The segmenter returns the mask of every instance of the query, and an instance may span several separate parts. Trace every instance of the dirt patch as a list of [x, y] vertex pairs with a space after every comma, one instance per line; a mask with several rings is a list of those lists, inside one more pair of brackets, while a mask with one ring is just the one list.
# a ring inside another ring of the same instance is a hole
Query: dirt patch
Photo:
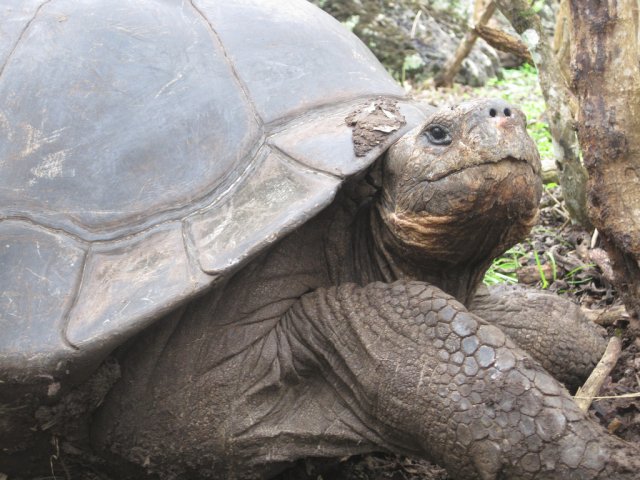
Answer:
[[298, 462], [296, 466], [277, 477], [273, 480], [453, 480], [447, 474], [445, 470], [426, 461], [403, 456], [378, 453], [359, 455], [349, 458], [331, 461], [323, 461], [305, 460]]
[[400, 111], [397, 102], [384, 98], [379, 98], [359, 107], [345, 119], [346, 124], [353, 129], [352, 134], [355, 154], [359, 157], [365, 156], [368, 152], [384, 142], [389, 135], [402, 127], [406, 122], [404, 117]]

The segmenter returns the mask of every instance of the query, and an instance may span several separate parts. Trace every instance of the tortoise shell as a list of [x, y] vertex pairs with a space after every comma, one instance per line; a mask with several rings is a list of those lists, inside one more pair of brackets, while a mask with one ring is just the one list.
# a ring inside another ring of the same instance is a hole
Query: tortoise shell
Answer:
[[[192, 0], [149, 0], [41, 1], [7, 0], [0, 9], [0, 378], [14, 380], [46, 375], [84, 374], [94, 368], [111, 350], [173, 308], [212, 285], [330, 204], [342, 182], [367, 168], [398, 137], [422, 118], [421, 112], [361, 42], [332, 18], [304, 0]], [[365, 154], [357, 157], [346, 117], [360, 105], [380, 96], [395, 100], [407, 123]]]

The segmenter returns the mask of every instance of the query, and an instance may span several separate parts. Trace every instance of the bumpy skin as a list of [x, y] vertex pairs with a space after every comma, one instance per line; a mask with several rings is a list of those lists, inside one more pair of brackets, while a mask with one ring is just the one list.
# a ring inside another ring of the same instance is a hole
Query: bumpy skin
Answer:
[[[634, 478], [635, 472], [624, 474], [624, 466], [635, 465], [622, 441], [605, 440], [604, 433], [575, 406], [567, 391], [497, 328], [467, 310], [452, 297], [423, 282], [407, 281], [319, 288], [294, 302], [295, 291], [267, 275], [280, 268], [283, 251], [302, 252], [293, 242], [287, 242], [260, 262], [260, 271], [250, 270], [227, 285], [225, 292], [244, 303], [236, 308], [224, 296], [205, 298], [165, 320], [161, 328], [134, 346], [125, 360], [124, 380], [113, 392], [93, 429], [99, 444], [165, 478], [267, 478], [295, 460], [307, 456], [340, 456], [376, 450], [388, 450], [427, 458], [442, 464], [456, 479], [541, 478], [566, 478], [587, 479]], [[301, 288], [322, 280], [310, 274], [319, 263], [305, 263], [289, 270], [290, 279]], [[244, 285], [261, 292], [279, 290], [279, 299], [255, 312], [250, 296], [239, 291]], [[211, 318], [211, 310], [240, 317], [238, 325]]]
[[574, 390], [580, 386], [604, 352], [606, 345], [604, 338], [605, 331], [586, 318], [578, 305], [569, 302], [556, 295], [517, 286], [497, 286], [489, 288], [480, 288], [469, 307], [472, 312], [497, 326], [536, 360], [557, 379]]
[[[173, 312], [121, 352], [122, 379], [112, 390], [92, 423], [93, 448], [108, 460], [115, 456], [116, 479], [139, 479], [146, 471], [163, 479], [267, 479], [301, 457], [334, 457], [379, 450], [422, 456], [444, 465], [456, 479], [634, 479], [640, 469], [640, 457], [636, 448], [610, 437], [580, 412], [563, 386], [489, 320], [504, 326], [539, 358], [559, 359], [548, 364], [557, 376], [571, 380], [587, 372], [602, 351], [600, 333], [570, 321], [557, 349], [557, 339], [566, 312], [575, 317], [564, 300], [532, 299], [534, 304], [509, 315], [509, 301], [493, 307], [475, 293], [489, 260], [521, 237], [533, 222], [540, 191], [538, 154], [525, 133], [523, 114], [502, 102], [480, 101], [435, 113], [425, 124], [396, 143], [382, 163], [382, 194], [367, 204], [348, 187], [330, 207], [206, 295]], [[443, 141], [434, 126], [445, 129], [450, 141]], [[559, 355], [575, 359], [565, 368]], [[527, 320], [537, 325], [533, 338]], [[578, 341], [563, 341], [568, 334]], [[544, 305], [544, 315], [534, 311]]]
[[[424, 283], [399, 281], [390, 285], [377, 283], [361, 288], [349, 285], [318, 292], [302, 299], [290, 314], [299, 326], [299, 342], [315, 353], [324, 375], [334, 378], [332, 383], [351, 384], [353, 378], [362, 379], [352, 391], [352, 402], [377, 417], [374, 424], [383, 438], [391, 438], [399, 430], [405, 437], [403, 447], [425, 452], [428, 457], [439, 459], [451, 474], [457, 479], [537, 478], [633, 478], [621, 474], [612, 456], [614, 441], [608, 446], [600, 444], [601, 431], [588, 422], [563, 388], [498, 329], [469, 312], [456, 300]], [[339, 346], [334, 350], [321, 347], [327, 343]], [[402, 370], [398, 370], [397, 358], [403, 358]], [[327, 325], [320, 318], [336, 319]]]

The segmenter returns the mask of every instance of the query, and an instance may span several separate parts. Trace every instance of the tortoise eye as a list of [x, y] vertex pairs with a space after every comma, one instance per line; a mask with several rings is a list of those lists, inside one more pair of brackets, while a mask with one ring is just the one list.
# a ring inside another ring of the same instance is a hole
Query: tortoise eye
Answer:
[[432, 125], [425, 131], [425, 135], [429, 141], [431, 143], [435, 145], [449, 145], [452, 141], [449, 131], [444, 127], [440, 125]]

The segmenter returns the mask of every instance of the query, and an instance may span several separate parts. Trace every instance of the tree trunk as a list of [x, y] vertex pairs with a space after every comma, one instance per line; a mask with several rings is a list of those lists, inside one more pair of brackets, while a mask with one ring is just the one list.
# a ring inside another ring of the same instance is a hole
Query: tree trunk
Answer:
[[[553, 46], [553, 50], [557, 60], [564, 79], [567, 84], [571, 83], [570, 64], [571, 33], [569, 5], [568, 0], [560, 0], [556, 16], [556, 23], [554, 33]], [[576, 112], [573, 113], [575, 118]]]
[[586, 211], [586, 181], [587, 175], [579, 156], [579, 147], [574, 129], [572, 108], [575, 104], [574, 97], [565, 84], [557, 61], [538, 17], [530, 7], [528, 0], [496, 0], [498, 7], [511, 23], [528, 47], [538, 70], [540, 83], [547, 107], [547, 115], [554, 148], [560, 183], [564, 194], [567, 209], [574, 220], [589, 228], [590, 224]]
[[573, 43], [572, 60], [573, 87], [578, 99], [578, 134], [589, 176], [588, 190], [589, 214], [592, 221], [606, 239], [606, 247], [612, 261], [614, 272], [614, 282], [621, 293], [629, 314], [637, 320], [640, 316], [640, 70], [638, 60], [638, 0], [570, 0]]

